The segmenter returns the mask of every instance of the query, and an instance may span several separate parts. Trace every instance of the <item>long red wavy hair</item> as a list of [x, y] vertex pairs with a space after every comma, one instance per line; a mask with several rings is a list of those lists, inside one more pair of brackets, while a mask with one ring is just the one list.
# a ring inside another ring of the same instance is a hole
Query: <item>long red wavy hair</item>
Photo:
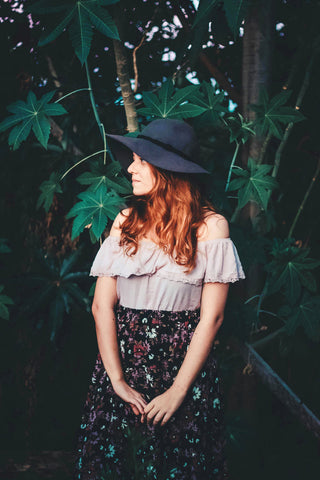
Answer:
[[182, 174], [159, 169], [150, 164], [155, 180], [155, 184], [153, 188], [147, 195], [133, 196], [129, 205], [129, 212], [121, 227], [120, 245], [125, 247], [126, 254], [131, 255], [136, 254], [141, 239], [147, 237], [150, 232], [156, 237], [158, 246], [171, 256], [178, 265], [186, 266], [186, 272], [190, 272], [194, 268], [196, 260], [197, 238], [197, 233], [205, 218], [211, 212], [218, 212], [211, 203], [204, 198], [201, 187], [195, 182], [190, 180], [190, 176]]

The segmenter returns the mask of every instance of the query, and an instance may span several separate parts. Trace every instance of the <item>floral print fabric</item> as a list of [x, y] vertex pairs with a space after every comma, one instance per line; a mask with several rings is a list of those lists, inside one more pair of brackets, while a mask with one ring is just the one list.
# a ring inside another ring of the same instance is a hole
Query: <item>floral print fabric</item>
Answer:
[[[141, 423], [141, 415], [135, 415], [130, 406], [115, 394], [110, 380], [98, 355], [86, 401], [79, 435], [77, 464], [74, 478], [80, 480], [116, 479], [127, 480], [149, 479], [156, 480], [220, 480], [229, 478], [224, 453], [225, 442], [224, 413], [221, 383], [217, 363], [212, 349], [204, 365], [179, 408], [164, 426]], [[117, 305], [116, 313], [119, 348], [124, 373], [127, 383], [141, 393], [148, 402], [171, 386], [182, 363], [200, 315], [200, 310], [172, 312], [168, 311], [136, 310]]]

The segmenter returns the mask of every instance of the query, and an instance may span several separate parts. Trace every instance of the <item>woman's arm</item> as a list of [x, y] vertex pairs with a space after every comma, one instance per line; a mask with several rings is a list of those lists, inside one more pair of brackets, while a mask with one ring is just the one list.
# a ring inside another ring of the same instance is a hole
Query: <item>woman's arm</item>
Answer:
[[[200, 320], [195, 330], [183, 362], [175, 379], [171, 387], [163, 394], [156, 397], [147, 405], [142, 421], [146, 419], [149, 424], [154, 417], [153, 423], [158, 423], [162, 420], [161, 425], [165, 424], [179, 407], [184, 399], [189, 389], [199, 373], [207, 358], [211, 349], [215, 337], [223, 321], [224, 315], [224, 311], [229, 289], [229, 283], [205, 283], [202, 290], [200, 316]], [[222, 216], [218, 216], [207, 222], [207, 227], [206, 239], [219, 238], [227, 238], [229, 234], [228, 222]]]
[[203, 286], [201, 305], [200, 320], [195, 330], [183, 362], [175, 379], [172, 385], [167, 391], [153, 399], [145, 408], [141, 421], [147, 420], [149, 424], [154, 417], [153, 423], [156, 424], [162, 420], [161, 425], [165, 424], [179, 407], [183, 401], [189, 389], [199, 373], [207, 358], [211, 349], [215, 337], [223, 321], [223, 315], [229, 287], [228, 283], [207, 283]]
[[[112, 384], [115, 393], [125, 401], [129, 403], [136, 414], [143, 413], [143, 408], [147, 403], [140, 394], [128, 385], [125, 380], [120, 358], [117, 334], [117, 329], [114, 308], [117, 302], [117, 282], [116, 278], [110, 277], [98, 277], [92, 307], [92, 311], [95, 322], [98, 346], [103, 364]], [[118, 235], [119, 221], [122, 215], [119, 214], [115, 221], [110, 233], [112, 235]]]

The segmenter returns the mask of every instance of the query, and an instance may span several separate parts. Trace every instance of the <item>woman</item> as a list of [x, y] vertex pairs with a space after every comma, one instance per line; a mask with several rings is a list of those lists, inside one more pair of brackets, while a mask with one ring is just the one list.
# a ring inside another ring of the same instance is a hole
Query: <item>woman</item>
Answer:
[[208, 173], [194, 161], [199, 147], [193, 129], [183, 121], [163, 119], [151, 122], [137, 138], [108, 135], [113, 142], [116, 156], [132, 177], [133, 195], [131, 205], [117, 216], [93, 263], [90, 274], [98, 277], [92, 308], [96, 329], [99, 352], [82, 419], [76, 478], [84, 480], [105, 478], [134, 479], [218, 480], [228, 478], [224, 449], [225, 445], [222, 396], [220, 378], [212, 346], [223, 319], [229, 284], [245, 277], [236, 248], [229, 236], [228, 222], [204, 199], [195, 179], [195, 173]]

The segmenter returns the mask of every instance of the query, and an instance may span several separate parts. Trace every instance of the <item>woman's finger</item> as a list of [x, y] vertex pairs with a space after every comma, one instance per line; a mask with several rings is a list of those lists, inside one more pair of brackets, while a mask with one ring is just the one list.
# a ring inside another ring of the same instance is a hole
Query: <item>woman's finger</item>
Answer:
[[148, 412], [146, 417], [147, 419], [147, 423], [150, 424], [152, 420], [152, 419], [157, 413], [157, 411], [154, 406], [153, 406], [151, 410]]
[[130, 403], [129, 403], [132, 409], [134, 414], [137, 415], [140, 413], [138, 409], [134, 404]]
[[137, 400], [135, 400], [134, 404], [135, 404], [141, 414], [145, 413], [144, 412], [144, 405]]
[[163, 418], [161, 423], [160, 426], [163, 426], [166, 422], [167, 424], [167, 422], [170, 418], [171, 417], [170, 414], [166, 413]]
[[153, 424], [155, 425], [159, 423], [162, 419], [166, 413], [166, 412], [160, 410], [155, 416], [153, 420]]

